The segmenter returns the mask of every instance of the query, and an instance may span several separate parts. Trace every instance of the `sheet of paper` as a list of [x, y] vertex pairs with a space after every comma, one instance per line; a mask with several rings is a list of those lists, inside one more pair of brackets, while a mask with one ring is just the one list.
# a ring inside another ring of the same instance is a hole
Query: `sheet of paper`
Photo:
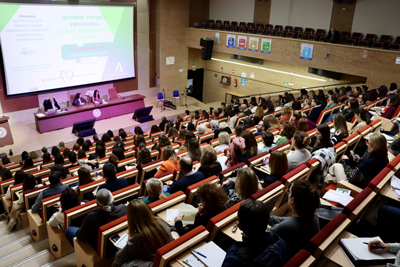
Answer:
[[357, 238], [341, 239], [342, 243], [346, 246], [356, 259], [367, 260], [393, 259], [397, 256], [394, 254], [387, 252], [379, 254], [377, 254], [369, 252], [367, 244], [363, 244], [363, 242], [369, 242], [376, 239], [382, 241], [380, 237], [373, 237], [369, 238]]
[[[390, 183], [392, 190], [394, 190], [395, 193], [398, 199], [400, 199], [400, 179], [393, 175], [391, 179], [391, 183]], [[395, 189], [396, 188], [398, 189]]]
[[323, 197], [323, 199], [327, 200], [328, 201], [333, 201], [339, 203], [344, 206], [345, 206], [353, 200], [353, 197], [350, 196], [344, 193], [342, 193], [331, 189], [327, 191]]
[[370, 113], [374, 116], [379, 116], [379, 114], [373, 111], [369, 111], [369, 113]]
[[394, 137], [386, 134], [384, 133], [381, 134], [386, 138], [387, 141], [393, 141], [394, 139]]
[[198, 211], [198, 209], [189, 204], [181, 204], [180, 206], [180, 210], [179, 215], [185, 217], [182, 219], [182, 223], [185, 224], [194, 224], [195, 218]]
[[274, 140], [273, 143], [276, 143], [279, 138], [279, 136], [274, 136]]
[[271, 170], [269, 165], [264, 165], [260, 168], [262, 168], [268, 172], [269, 172], [270, 174]]
[[208, 267], [218, 267], [222, 266], [222, 264], [225, 258], [226, 254], [226, 252], [219, 247], [213, 242], [212, 241], [195, 250], [199, 252], [208, 257], [206, 258], [205, 258], [199, 255], [199, 259]]
[[183, 262], [191, 266], [192, 267], [204, 267], [204, 264], [195, 257], [194, 255], [190, 254], [187, 258], [183, 260]]
[[174, 220], [178, 215], [179, 217], [179, 212], [181, 212], [177, 209], [167, 209], [166, 221], [173, 222], [174, 222]]
[[347, 195], [350, 196], [351, 191], [346, 189], [341, 188], [337, 188], [336, 191]]
[[39, 113], [35, 115], [38, 117], [44, 117], [46, 115], [42, 113]]
[[218, 158], [217, 156], [217, 161], [221, 164], [222, 170], [223, 171], [228, 168], [225, 164], [225, 163], [228, 158], [225, 156], [219, 156]]
[[119, 248], [119, 249], [123, 249], [126, 245], [128, 240], [128, 236], [129, 235], [125, 234], [123, 236], [119, 238], [115, 244], [115, 246]]

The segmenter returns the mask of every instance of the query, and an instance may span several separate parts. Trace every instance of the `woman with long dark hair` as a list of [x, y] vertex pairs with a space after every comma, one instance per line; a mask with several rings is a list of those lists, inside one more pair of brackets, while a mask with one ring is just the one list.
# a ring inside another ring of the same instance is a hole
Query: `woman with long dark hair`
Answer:
[[101, 96], [100, 95], [99, 91], [97, 90], [95, 90], [93, 96], [93, 102], [96, 103], [102, 104], [104, 102]]
[[73, 103], [74, 106], [81, 106], [86, 104], [86, 100], [81, 96], [81, 93], [77, 93], [75, 96]]

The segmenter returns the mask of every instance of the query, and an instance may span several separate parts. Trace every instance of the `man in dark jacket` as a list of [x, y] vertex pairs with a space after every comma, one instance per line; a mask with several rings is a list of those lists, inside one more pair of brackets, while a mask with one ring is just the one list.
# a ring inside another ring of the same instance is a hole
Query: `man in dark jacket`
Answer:
[[54, 98], [50, 97], [49, 99], [44, 100], [43, 104], [45, 111], [49, 110], [50, 109], [60, 109], [60, 107], [56, 100]]
[[41, 205], [41, 200], [61, 193], [69, 186], [61, 184], [62, 174], [58, 171], [53, 171], [49, 176], [49, 178], [50, 186], [41, 192], [38, 196], [34, 204], [31, 209], [33, 213], [39, 213]]
[[103, 167], [103, 175], [106, 179], [106, 180], [105, 184], [101, 185], [98, 190], [100, 190], [104, 188], [109, 190], [109, 191], [113, 192], [117, 190], [122, 189], [128, 186], [129, 186], [129, 184], [125, 178], [121, 178], [117, 179], [116, 174], [116, 169], [114, 165], [110, 163], [106, 163]]
[[328, 33], [327, 38], [328, 42], [333, 43], [339, 43], [340, 41], [340, 32], [335, 29], [336, 28], [331, 28], [330, 32]]
[[324, 110], [324, 106], [323, 108], [321, 101], [318, 97], [314, 97], [311, 104], [312, 104], [313, 108], [310, 112], [308, 119], [315, 123], [316, 123], [320, 115], [320, 113]]
[[193, 163], [192, 159], [188, 156], [184, 156], [180, 161], [180, 171], [179, 175], [181, 178], [173, 182], [168, 189], [168, 193], [172, 194], [176, 192], [181, 191], [185, 192], [187, 187], [191, 185], [201, 181], [205, 179], [203, 173], [199, 172], [194, 172], [193, 169]]
[[240, 206], [238, 213], [238, 228], [243, 231], [243, 242], [235, 242], [228, 250], [222, 266], [224, 267], [249, 266], [261, 266], [270, 267], [283, 266], [287, 260], [287, 247], [285, 242], [276, 234], [266, 231], [269, 219], [269, 212], [267, 206], [261, 202], [248, 198]]

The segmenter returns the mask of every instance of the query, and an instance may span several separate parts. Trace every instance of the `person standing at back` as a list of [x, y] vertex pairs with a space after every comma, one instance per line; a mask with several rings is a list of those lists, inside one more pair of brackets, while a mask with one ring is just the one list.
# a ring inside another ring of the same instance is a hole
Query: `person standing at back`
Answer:
[[110, 163], [106, 163], [103, 167], [103, 175], [106, 180], [105, 184], [102, 184], [99, 188], [99, 190], [103, 189], [107, 189], [112, 192], [126, 187], [130, 185], [128, 183], [125, 178], [121, 178], [117, 179], [116, 174], [116, 169], [114, 165]]

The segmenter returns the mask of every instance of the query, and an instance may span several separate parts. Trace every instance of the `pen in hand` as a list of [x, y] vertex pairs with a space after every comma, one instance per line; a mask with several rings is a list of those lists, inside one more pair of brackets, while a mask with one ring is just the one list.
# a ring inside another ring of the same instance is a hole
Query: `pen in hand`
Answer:
[[[379, 248], [384, 249], [385, 247], [386, 246], [378, 245], [371, 245], [372, 248], [377, 249]], [[364, 242], [362, 243], [367, 245], [370, 243], [366, 242]]]

